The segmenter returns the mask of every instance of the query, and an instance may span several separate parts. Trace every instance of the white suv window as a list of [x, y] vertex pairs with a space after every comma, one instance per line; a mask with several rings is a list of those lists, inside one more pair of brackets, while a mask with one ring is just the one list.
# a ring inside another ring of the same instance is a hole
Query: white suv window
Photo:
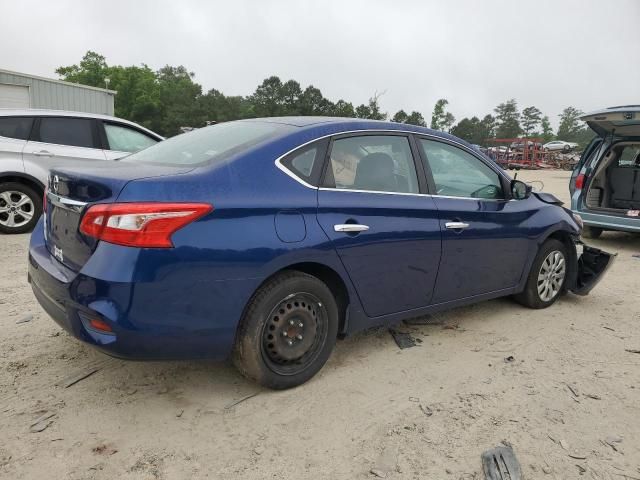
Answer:
[[140, 132], [128, 127], [114, 124], [104, 123], [104, 126], [110, 150], [135, 153], [157, 143], [158, 141]]
[[33, 117], [0, 117], [0, 136], [22, 140], [26, 140], [28, 139], [33, 121]]
[[92, 124], [93, 120], [84, 118], [60, 117], [42, 117], [40, 121], [39, 134], [39, 141], [45, 143], [90, 148], [96, 148], [94, 144]]

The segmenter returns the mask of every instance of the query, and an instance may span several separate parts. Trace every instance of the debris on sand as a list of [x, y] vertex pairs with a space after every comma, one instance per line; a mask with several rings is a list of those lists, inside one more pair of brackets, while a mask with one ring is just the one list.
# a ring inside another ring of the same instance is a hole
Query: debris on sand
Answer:
[[512, 447], [500, 446], [483, 452], [481, 456], [484, 472], [486, 480], [521, 480], [522, 476], [521, 469]]
[[87, 378], [95, 373], [100, 370], [101, 367], [91, 367], [89, 368], [83, 369], [75, 372], [61, 380], [57, 385], [62, 386], [65, 388], [68, 388], [77, 383]]
[[33, 315], [32, 314], [28, 314], [23, 316], [15, 322], [17, 323], [15, 324], [20, 324], [29, 322], [33, 319]]
[[408, 333], [400, 332], [394, 329], [389, 329], [389, 333], [391, 334], [399, 348], [402, 349], [410, 348], [416, 346], [416, 339], [412, 335]]
[[245, 396], [228, 404], [223, 408], [226, 410], [228, 410], [245, 401], [258, 395], [260, 393], [259, 391]]
[[38, 433], [43, 431], [47, 428], [53, 423], [53, 419], [56, 415], [56, 412], [45, 412], [33, 422], [30, 426], [30, 433]]

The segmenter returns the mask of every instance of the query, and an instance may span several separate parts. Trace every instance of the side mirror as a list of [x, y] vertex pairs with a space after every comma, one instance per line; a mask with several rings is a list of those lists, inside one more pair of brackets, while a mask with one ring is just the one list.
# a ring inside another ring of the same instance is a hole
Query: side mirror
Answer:
[[512, 180], [510, 185], [511, 195], [513, 199], [520, 200], [528, 199], [532, 191], [532, 187], [521, 181], [517, 180]]

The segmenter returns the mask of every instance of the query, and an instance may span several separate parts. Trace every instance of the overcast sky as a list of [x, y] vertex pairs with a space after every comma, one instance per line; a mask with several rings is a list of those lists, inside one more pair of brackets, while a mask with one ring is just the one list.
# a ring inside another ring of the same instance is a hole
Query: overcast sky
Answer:
[[380, 100], [383, 110], [392, 114], [399, 109], [420, 111], [428, 119], [437, 98], [446, 97], [456, 118], [490, 113], [496, 104], [513, 97], [521, 107], [536, 105], [556, 124], [558, 113], [569, 104], [586, 111], [607, 106], [640, 103], [640, 0], [493, 0], [474, 1], [378, 0], [304, 1], [300, 0], [162, 1], [157, 0], [63, 1], [0, 0], [0, 68], [53, 77], [55, 67], [77, 63], [88, 49], [104, 54], [108, 63], [125, 65], [145, 63], [156, 70], [166, 64], [186, 66], [205, 90], [216, 88], [226, 94], [249, 95], [265, 77], [276, 74], [283, 80], [293, 78], [305, 86], [312, 83], [333, 101], [343, 98], [356, 104], [365, 102], [375, 92], [385, 92]]

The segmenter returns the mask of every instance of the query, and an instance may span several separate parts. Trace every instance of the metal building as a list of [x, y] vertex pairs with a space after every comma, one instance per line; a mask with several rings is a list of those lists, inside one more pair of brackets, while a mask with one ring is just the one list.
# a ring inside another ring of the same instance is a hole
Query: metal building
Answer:
[[17, 109], [32, 108], [52, 109], [114, 115], [114, 100], [116, 91], [77, 84], [21, 73], [14, 72], [0, 69], [0, 108], [13, 108]]

